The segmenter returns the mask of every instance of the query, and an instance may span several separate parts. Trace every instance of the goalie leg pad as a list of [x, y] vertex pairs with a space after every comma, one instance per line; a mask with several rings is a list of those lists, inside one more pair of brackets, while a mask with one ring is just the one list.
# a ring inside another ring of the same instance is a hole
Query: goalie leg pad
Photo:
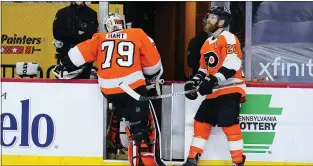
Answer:
[[128, 159], [131, 166], [158, 166], [158, 164], [156, 163], [154, 151], [155, 135], [154, 126], [150, 126], [151, 122], [138, 121], [130, 124], [130, 128], [126, 126], [125, 130], [128, 136], [130, 143], [129, 141], [128, 152]]
[[128, 159], [131, 166], [158, 166], [158, 164], [156, 163], [154, 154], [150, 152], [145, 151], [143, 151], [148, 149], [148, 146], [144, 144], [140, 145], [142, 146], [137, 146], [135, 142], [136, 141], [131, 141], [128, 148]]

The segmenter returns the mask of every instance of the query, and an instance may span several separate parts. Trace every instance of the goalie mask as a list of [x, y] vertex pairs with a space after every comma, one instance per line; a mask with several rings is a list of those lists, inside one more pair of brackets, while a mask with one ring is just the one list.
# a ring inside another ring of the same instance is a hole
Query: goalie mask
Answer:
[[112, 32], [120, 30], [125, 29], [124, 24], [124, 19], [119, 15], [115, 13], [110, 13], [105, 17], [104, 22], [104, 27], [107, 32]]

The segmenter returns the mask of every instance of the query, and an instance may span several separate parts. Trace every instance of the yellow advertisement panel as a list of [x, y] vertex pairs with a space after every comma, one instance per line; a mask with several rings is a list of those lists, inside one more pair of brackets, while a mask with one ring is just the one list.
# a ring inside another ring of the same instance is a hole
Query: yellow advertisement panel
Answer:
[[[14, 64], [17, 62], [35, 62], [39, 64], [43, 70], [44, 78], [46, 78], [47, 69], [51, 66], [56, 64], [55, 54], [56, 52], [55, 48], [53, 44], [53, 33], [52, 29], [55, 16], [58, 10], [70, 4], [63, 4], [33, 3], [2, 3], [1, 6], [2, 16], [1, 23], [2, 27], [1, 42], [1, 54], [2, 58], [1, 65], [6, 64]], [[98, 12], [99, 9], [98, 4], [88, 4], [88, 6], [92, 8]], [[10, 78], [13, 70], [6, 70], [6, 78]], [[53, 78], [55, 76], [49, 76]]]
[[123, 4], [109, 4], [109, 13], [116, 13], [122, 16], [123, 14], [124, 16], [123, 11]]

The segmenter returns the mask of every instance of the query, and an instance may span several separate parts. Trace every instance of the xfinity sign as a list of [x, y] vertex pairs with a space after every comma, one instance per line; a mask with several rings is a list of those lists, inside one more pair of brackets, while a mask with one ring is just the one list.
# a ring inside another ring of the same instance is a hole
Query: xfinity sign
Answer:
[[[49, 147], [53, 142], [55, 135], [55, 125], [52, 118], [46, 114], [40, 114], [36, 115], [31, 120], [30, 113], [31, 115], [30, 104], [30, 99], [20, 101], [21, 107], [22, 108], [20, 114], [16, 116], [9, 112], [3, 113], [1, 115], [1, 146], [8, 147], [18, 146], [21, 147], [30, 147], [33, 143], [36, 147], [43, 148]], [[39, 133], [46, 133], [41, 139], [42, 134]]]
[[[283, 63], [281, 57], [276, 57], [273, 63], [266, 63], [268, 64], [259, 63], [262, 69], [259, 74], [260, 75], [264, 74], [265, 73], [272, 81], [276, 80], [273, 78], [276, 76], [291, 76], [291, 71], [295, 70], [294, 75], [295, 76], [304, 76], [308, 74], [309, 76], [313, 77], [313, 66], [312, 59], [309, 59], [307, 63], [298, 64], [296, 63]], [[272, 72], [272, 73], [270, 72], [271, 70]]]

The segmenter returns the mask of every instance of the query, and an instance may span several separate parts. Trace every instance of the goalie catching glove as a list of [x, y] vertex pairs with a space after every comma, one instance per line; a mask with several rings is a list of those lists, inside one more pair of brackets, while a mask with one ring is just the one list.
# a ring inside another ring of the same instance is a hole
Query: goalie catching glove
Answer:
[[67, 56], [63, 57], [53, 70], [53, 72], [58, 79], [70, 79], [74, 78], [80, 74], [83, 70], [83, 68], [75, 66], [71, 61], [69, 57]]

